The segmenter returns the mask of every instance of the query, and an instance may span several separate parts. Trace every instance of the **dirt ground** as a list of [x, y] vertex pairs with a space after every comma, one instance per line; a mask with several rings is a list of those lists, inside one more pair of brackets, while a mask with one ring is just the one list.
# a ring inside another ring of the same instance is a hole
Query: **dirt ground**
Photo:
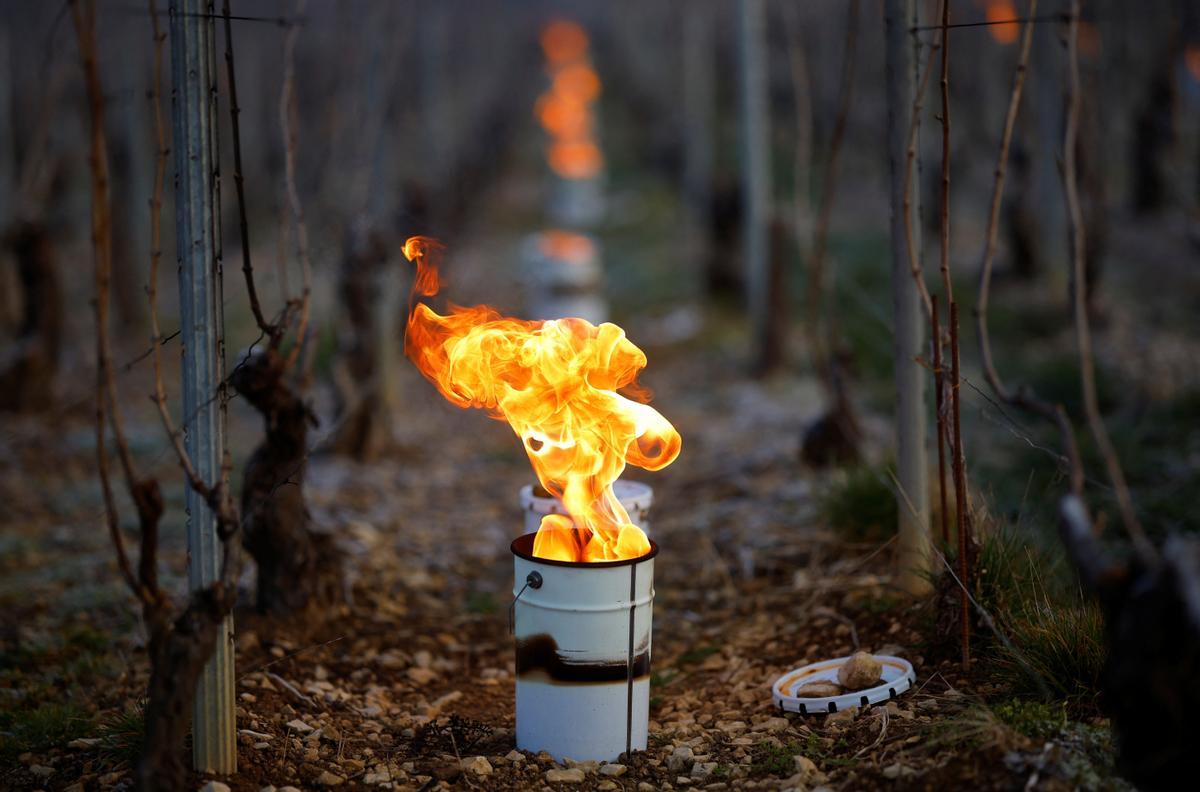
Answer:
[[[651, 359], [643, 381], [655, 392], [654, 405], [681, 430], [684, 450], [675, 464], [658, 474], [626, 473], [655, 487], [651, 535], [662, 548], [656, 566], [649, 747], [617, 765], [556, 765], [549, 758], [514, 751], [514, 656], [507, 625], [513, 575], [508, 543], [522, 530], [517, 491], [533, 478], [519, 443], [505, 424], [449, 406], [404, 360], [398, 366], [394, 443], [380, 462], [362, 466], [327, 453], [330, 423], [316, 430], [306, 493], [316, 523], [339, 538], [350, 580], [342, 605], [282, 625], [252, 613], [253, 571], [248, 564], [236, 621], [239, 773], [222, 781], [237, 790], [322, 787], [401, 789], [1024, 789], [1125, 788], [1111, 776], [1106, 723], [1051, 737], [1026, 737], [983, 705], [1001, 692], [980, 666], [963, 673], [954, 648], [931, 642], [932, 606], [908, 604], [892, 587], [890, 543], [853, 543], [826, 527], [817, 504], [841, 475], [802, 470], [797, 457], [802, 430], [821, 410], [815, 382], [791, 370], [761, 382], [745, 377], [745, 329], [729, 334], [719, 316], [697, 335], [656, 346], [665, 317], [635, 317], [627, 328]], [[103, 526], [85, 376], [69, 384], [63, 407], [41, 416], [0, 417], [0, 607], [4, 612], [0, 699], [10, 712], [43, 712], [45, 723], [10, 722], [6, 752], [0, 753], [0, 787], [15, 789], [118, 789], [128, 786], [147, 672], [144, 639], [133, 602], [119, 581]], [[855, 647], [907, 657], [917, 670], [916, 688], [882, 707], [807, 717], [773, 710], [769, 684], [782, 673], [807, 663], [850, 653]], [[147, 472], [161, 478], [171, 511], [164, 525], [164, 581], [181, 591], [186, 581], [181, 484], [168, 444], [152, 414], [145, 371], [135, 367], [121, 377], [134, 449]], [[515, 278], [495, 274], [494, 261], [513, 259], [520, 235], [478, 230], [450, 249], [453, 296], [466, 303], [484, 296], [516, 311]], [[258, 418], [234, 400], [230, 418], [235, 459], [244, 459], [259, 434]], [[878, 461], [886, 455], [888, 425], [877, 415], [868, 417], [869, 454]], [[495, 205], [531, 203], [521, 184], [507, 184]]]
[[[806, 416], [793, 405], [815, 403], [812, 383], [797, 377], [748, 382], [728, 352], [652, 349], [647, 381], [685, 439], [679, 462], [660, 474], [639, 476], [655, 487], [652, 535], [663, 549], [657, 561], [650, 746], [616, 769], [584, 763], [565, 775], [548, 757], [513, 752], [513, 643], [506, 629], [513, 574], [507, 544], [521, 529], [516, 491], [531, 478], [519, 444], [505, 425], [448, 406], [415, 373], [404, 370], [397, 445], [384, 462], [364, 467], [318, 452], [309, 473], [308, 498], [317, 523], [340, 536], [353, 582], [346, 602], [333, 612], [276, 625], [240, 608], [237, 622], [239, 773], [224, 782], [237, 790], [331, 785], [401, 789], [667, 789], [950, 788], [1070, 788], [1074, 783], [1059, 745], [1034, 742], [1005, 727], [975, 703], [990, 690], [926, 646], [923, 609], [904, 604], [889, 587], [889, 547], [849, 545], [820, 526], [814, 496], [827, 479], [797, 470], [797, 444]], [[77, 738], [5, 759], [7, 788], [94, 789], [128, 785], [128, 758], [111, 749], [113, 716], [134, 707], [147, 676], [142, 639], [131, 602], [117, 582], [93, 483], [85, 409], [54, 433], [36, 420], [6, 422], [0, 496], [10, 516], [4, 549], [5, 666], [0, 691], [15, 707], [35, 696], [67, 701], [90, 720]], [[906, 656], [917, 669], [917, 688], [885, 706], [827, 716], [783, 715], [771, 707], [770, 684], [778, 675], [806, 663], [851, 652], [855, 637], [862, 648]], [[94, 668], [67, 670], [81, 649], [62, 635], [88, 635]], [[182, 575], [181, 525], [175, 524], [171, 572]], [[160, 473], [170, 477], [172, 459], [163, 454]]]

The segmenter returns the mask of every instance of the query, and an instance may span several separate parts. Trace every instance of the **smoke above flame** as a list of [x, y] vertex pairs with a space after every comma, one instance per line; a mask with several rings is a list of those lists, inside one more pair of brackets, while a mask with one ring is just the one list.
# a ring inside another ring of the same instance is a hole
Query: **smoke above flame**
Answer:
[[505, 317], [489, 306], [449, 306], [447, 315], [440, 315], [417, 298], [435, 296], [440, 288], [438, 269], [443, 247], [435, 240], [416, 236], [406, 241], [403, 253], [417, 268], [405, 337], [405, 353], [446, 399], [458, 407], [483, 409], [492, 417], [507, 422], [520, 439], [542, 487], [562, 501], [569, 515], [544, 516], [533, 545], [535, 557], [564, 561], [595, 562], [641, 557], [651, 549], [646, 534], [630, 520], [611, 488], [627, 464], [657, 471], [674, 461], [682, 447], [679, 433], [656, 409], [619, 393], [639, 394], [635, 377], [647, 364], [646, 354], [629, 340], [621, 328], [608, 322], [597, 326], [579, 318], [533, 321]]

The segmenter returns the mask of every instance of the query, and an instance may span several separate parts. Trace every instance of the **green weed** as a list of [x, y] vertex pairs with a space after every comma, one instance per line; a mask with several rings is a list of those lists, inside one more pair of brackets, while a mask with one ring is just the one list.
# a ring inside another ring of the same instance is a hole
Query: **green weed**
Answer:
[[896, 497], [886, 470], [867, 467], [860, 467], [848, 471], [823, 494], [820, 501], [820, 513], [832, 529], [849, 540], [859, 542], [880, 542], [892, 536], [896, 530], [898, 515]]

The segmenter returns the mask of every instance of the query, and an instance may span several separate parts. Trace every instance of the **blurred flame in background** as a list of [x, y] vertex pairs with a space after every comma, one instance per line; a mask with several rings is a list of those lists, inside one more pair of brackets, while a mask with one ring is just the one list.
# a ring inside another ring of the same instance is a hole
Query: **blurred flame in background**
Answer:
[[595, 246], [590, 238], [585, 235], [563, 230], [549, 230], [541, 233], [539, 247], [542, 254], [548, 258], [572, 264], [581, 264], [595, 256]]
[[1200, 44], [1192, 44], [1186, 48], [1184, 56], [1186, 67], [1194, 80], [1200, 83]]
[[988, 0], [985, 11], [990, 33], [994, 40], [1003, 45], [1008, 45], [1013, 43], [1018, 39], [1020, 24], [1012, 21], [1019, 18], [1012, 0]]
[[547, 161], [552, 170], [560, 176], [569, 179], [586, 179], [595, 177], [604, 167], [603, 155], [594, 138], [592, 105], [601, 93], [601, 82], [589, 61], [589, 41], [586, 33], [577, 23], [566, 20], [555, 20], [543, 27], [541, 43], [551, 78], [550, 87], [538, 98], [534, 113], [549, 137], [547, 145]]
[[637, 396], [636, 374], [648, 364], [644, 352], [628, 340], [622, 328], [608, 322], [597, 326], [578, 318], [534, 322], [505, 317], [489, 306], [449, 307], [449, 315], [440, 315], [416, 298], [434, 296], [441, 287], [437, 269], [443, 247], [433, 239], [414, 237], [407, 240], [402, 251], [418, 267], [405, 336], [405, 353], [447, 400], [459, 407], [486, 409], [493, 418], [507, 421], [522, 442], [541, 485], [563, 503], [570, 516], [545, 515], [533, 543], [535, 557], [564, 561], [591, 562], [636, 558], [649, 552], [649, 541], [641, 528], [633, 524], [611, 488], [628, 463], [652, 471], [674, 462], [681, 448], [681, 435], [656, 409], [618, 393], [620, 389]]

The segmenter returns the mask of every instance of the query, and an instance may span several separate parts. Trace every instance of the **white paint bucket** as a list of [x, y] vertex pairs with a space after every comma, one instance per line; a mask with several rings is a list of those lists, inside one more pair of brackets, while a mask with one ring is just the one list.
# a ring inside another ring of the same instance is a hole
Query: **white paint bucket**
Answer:
[[[648, 485], [641, 482], [618, 479], [613, 485], [614, 494], [629, 514], [631, 522], [638, 526], [648, 534], [650, 530], [649, 515], [653, 499], [653, 489]], [[527, 485], [520, 490], [520, 503], [524, 516], [524, 528], [527, 533], [535, 533], [540, 526], [542, 518], [548, 514], [568, 514], [562, 502], [546, 493], [539, 487]]]
[[604, 293], [603, 272], [598, 242], [590, 236], [562, 230], [550, 230], [530, 235], [523, 244], [521, 254], [526, 296], [526, 313], [531, 320], [548, 320], [575, 317], [597, 324], [607, 321], [609, 314], [608, 304]]
[[556, 561], [532, 557], [534, 533], [519, 536], [511, 545], [515, 567], [513, 629], [516, 645], [516, 748], [533, 752], [545, 751], [557, 759], [615, 761], [623, 752], [646, 749], [648, 727], [654, 558], [659, 548], [653, 541], [649, 553], [637, 559], [593, 563]]

